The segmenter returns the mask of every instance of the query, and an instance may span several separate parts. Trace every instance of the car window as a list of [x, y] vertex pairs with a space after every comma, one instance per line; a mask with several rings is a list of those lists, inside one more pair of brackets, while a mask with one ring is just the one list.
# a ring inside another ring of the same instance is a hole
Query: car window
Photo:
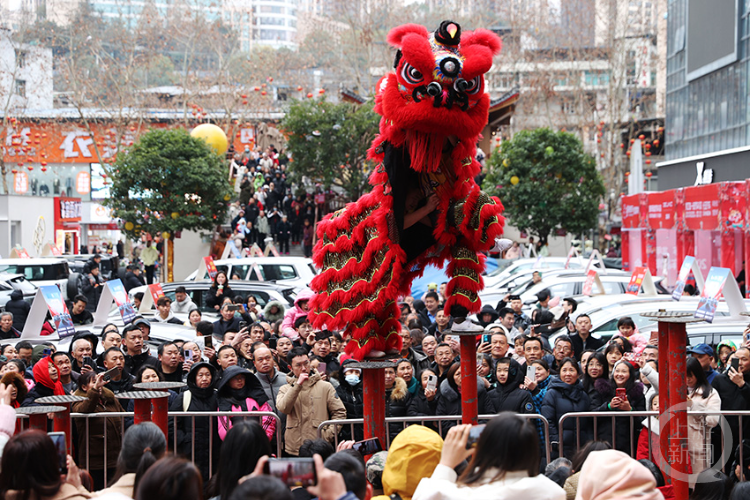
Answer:
[[619, 318], [615, 318], [596, 328], [592, 330], [592, 333], [595, 333], [599, 335], [602, 335], [607, 333], [612, 334], [618, 330], [617, 325]]
[[298, 277], [296, 270], [292, 265], [263, 264], [263, 265], [258, 266], [262, 275], [263, 281], [270, 281], [290, 279], [294, 279]]
[[308, 267], [309, 267], [313, 275], [317, 275], [318, 273], [317, 269], [315, 267], [312, 263], [308, 263]]
[[[624, 293], [625, 291], [621, 283], [608, 281], [603, 281], [602, 283], [604, 290], [605, 294], [610, 295], [615, 295]], [[595, 290], [596, 289], [596, 285], [594, 285]]]
[[234, 265], [232, 269], [233, 274], [237, 275], [243, 280], [253, 279], [248, 276], [253, 266], [252, 264], [245, 264], [243, 265]]
[[551, 294], [551, 298], [559, 297], [560, 299], [574, 295], [575, 289], [575, 282], [568, 282], [566, 283], [560, 283], [552, 286], [548, 288]]
[[697, 335], [689, 335], [688, 337], [688, 341], [689, 345], [694, 346], [701, 343], [707, 343], [706, 340], [707, 336], [705, 335], [699, 334]]

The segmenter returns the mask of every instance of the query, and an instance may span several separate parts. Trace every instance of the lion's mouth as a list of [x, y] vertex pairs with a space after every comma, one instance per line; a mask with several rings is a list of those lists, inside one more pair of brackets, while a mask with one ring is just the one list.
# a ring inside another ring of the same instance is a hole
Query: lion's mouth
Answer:
[[466, 111], [469, 107], [469, 99], [467, 94], [463, 92], [457, 91], [452, 87], [444, 88], [435, 81], [426, 86], [422, 85], [414, 89], [412, 93], [412, 97], [416, 103], [424, 99], [433, 98], [433, 106], [436, 108], [444, 107], [449, 110], [455, 105], [460, 106], [461, 111]]

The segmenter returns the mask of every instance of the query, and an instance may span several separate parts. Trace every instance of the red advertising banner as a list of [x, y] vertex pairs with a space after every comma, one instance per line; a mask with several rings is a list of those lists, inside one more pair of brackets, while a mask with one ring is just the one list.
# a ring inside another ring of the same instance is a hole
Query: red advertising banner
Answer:
[[626, 290], [626, 294], [638, 295], [646, 273], [647, 269], [646, 267], [637, 267], [632, 274], [631, 278]]
[[621, 202], [623, 228], [628, 228], [632, 229], [641, 227], [641, 223], [640, 200], [639, 195], [632, 195], [628, 196], [623, 196]]
[[719, 228], [720, 214], [719, 184], [712, 184], [710, 185], [689, 187], [684, 189], [684, 213], [685, 223], [688, 229], [697, 230], [714, 230]]
[[148, 285], [148, 287], [152, 297], [154, 305], [155, 305], [159, 298], [160, 297], [165, 295], [162, 289], [162, 287], [160, 283], [156, 283], [154, 284]]
[[654, 229], [671, 229], [675, 227], [676, 216], [675, 207], [675, 190], [652, 193], [648, 193], [648, 214], [649, 226]]

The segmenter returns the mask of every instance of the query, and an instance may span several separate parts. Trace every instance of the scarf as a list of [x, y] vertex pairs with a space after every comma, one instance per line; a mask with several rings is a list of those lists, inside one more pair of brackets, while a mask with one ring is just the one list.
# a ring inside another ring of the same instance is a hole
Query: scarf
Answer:
[[415, 396], [420, 385], [414, 376], [413, 375], [410, 382], [407, 386], [407, 389], [409, 393], [413, 396]]
[[51, 357], [48, 356], [43, 358], [35, 364], [32, 371], [33, 371], [34, 378], [37, 384], [40, 384], [44, 387], [53, 390], [53, 395], [64, 395], [66, 394], [58, 375], [58, 381], [53, 382], [49, 374], [49, 364], [52, 363]]
[[[549, 376], [545, 380], [538, 382], [537, 387], [538, 391], [536, 394], [532, 394], [532, 398], [536, 413], [541, 414], [542, 403], [547, 392], [548, 386], [553, 377]], [[540, 439], [540, 444], [545, 442], [544, 428], [541, 421], [535, 419], [535, 421]]]

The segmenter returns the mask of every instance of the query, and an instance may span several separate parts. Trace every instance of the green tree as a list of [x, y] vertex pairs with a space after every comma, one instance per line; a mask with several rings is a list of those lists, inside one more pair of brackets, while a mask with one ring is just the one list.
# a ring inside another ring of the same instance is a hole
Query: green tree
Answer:
[[202, 140], [191, 137], [184, 129], [152, 130], [143, 135], [127, 152], [119, 154], [112, 168], [112, 181], [111, 196], [103, 203], [113, 209], [113, 216], [123, 220], [123, 231], [131, 238], [138, 238], [144, 233], [155, 235], [167, 232], [171, 241], [176, 231], [190, 230], [195, 231], [203, 230], [210, 231], [225, 218], [231, 191], [221, 157]]
[[294, 158], [289, 168], [292, 177], [298, 180], [305, 176], [316, 182], [321, 182], [325, 187], [338, 186], [352, 199], [358, 198], [366, 188], [367, 178], [371, 166], [367, 160], [367, 151], [378, 130], [379, 117], [373, 110], [371, 101], [361, 105], [346, 103], [333, 104], [322, 98], [297, 101], [293, 103], [283, 121], [282, 126], [289, 136], [288, 149]]
[[482, 185], [486, 192], [499, 196], [505, 208], [505, 214], [518, 229], [536, 235], [543, 243], [554, 230], [561, 229], [569, 233], [579, 234], [596, 227], [599, 210], [598, 206], [605, 189], [594, 158], [584, 152], [582, 143], [575, 135], [565, 132], [554, 132], [547, 128], [519, 132], [509, 141], [504, 141], [499, 149], [494, 152], [488, 161], [489, 172]]

